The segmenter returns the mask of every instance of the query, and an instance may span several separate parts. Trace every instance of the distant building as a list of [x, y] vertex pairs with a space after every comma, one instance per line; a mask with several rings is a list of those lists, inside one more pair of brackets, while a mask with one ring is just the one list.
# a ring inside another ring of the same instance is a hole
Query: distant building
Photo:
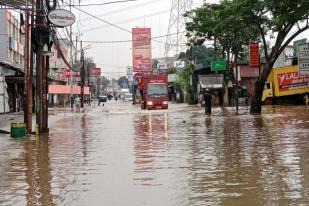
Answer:
[[164, 63], [167, 67], [168, 68], [174, 67], [174, 62], [177, 61], [177, 57], [159, 57], [157, 58], [153, 58], [156, 60], [160, 63]]

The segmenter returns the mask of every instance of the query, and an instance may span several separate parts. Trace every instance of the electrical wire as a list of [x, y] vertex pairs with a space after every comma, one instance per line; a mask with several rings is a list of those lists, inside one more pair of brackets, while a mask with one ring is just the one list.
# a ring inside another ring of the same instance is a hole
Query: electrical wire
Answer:
[[[152, 4], [154, 3], [158, 3], [156, 2], [161, 1], [163, 0], [159, 0], [153, 1], [155, 0], [152, 0], [139, 4], [131, 6], [128, 6], [124, 8], [116, 10], [114, 10], [100, 14], [96, 15], [97, 17], [101, 17], [105, 16], [112, 15], [123, 12], [127, 12], [129, 10], [134, 9], [145, 6], [146, 5]], [[86, 18], [82, 18], [81, 21], [86, 21], [91, 20], [91, 17], [84, 17]]]
[[[1, 0], [0, 3], [0, 5], [4, 6], [8, 6], [18, 10], [23, 10], [23, 8], [19, 5], [18, 5], [11, 3], [6, 2], [8, 1], [3, 1]], [[7, 7], [6, 9], [8, 9]]]
[[[130, 19], [127, 19], [127, 20], [114, 23], [115, 24], [119, 25], [120, 24], [131, 22], [137, 20], [148, 17], [156, 16], [162, 14], [163, 14], [170, 11], [169, 8], [168, 10], [164, 10], [160, 11], [150, 14], [146, 15], [147, 16], [142, 16]], [[85, 32], [92, 31], [100, 29], [108, 28], [111, 25], [104, 25], [102, 26], [101, 26], [90, 28], [82, 31]]]
[[[83, 42], [88, 43], [93, 43], [108, 44], [120, 43], [124, 43], [133, 42], [133, 40], [126, 40], [110, 41], [101, 41], [87, 40], [83, 40]], [[149, 39], [155, 40], [154, 39], [164, 38], [164, 37], [176, 35], [180, 33], [185, 33], [185, 31], [181, 31], [183, 32], [174, 33], [166, 35], [156, 36]]]
[[[131, 35], [132, 33], [133, 32], [129, 30], [119, 26], [115, 24], [109, 22], [90, 13], [83, 10], [79, 8], [72, 6], [74, 8], [85, 14], [86, 14], [94, 18], [107, 24], [114, 27], [126, 32], [130, 33]], [[161, 41], [155, 40], [156, 41], [162, 44], [164, 44], [166, 43]], [[65, 3], [64, 1], [64, 3], [68, 5], [68, 3]]]
[[78, 7], [93, 6], [100, 6], [112, 4], [119, 3], [129, 2], [136, 1], [138, 0], [123, 0], [121, 1], [116, 1], [103, 3], [89, 4], [82, 4], [84, 5], [76, 4], [78, 5], [74, 4], [69, 5], [71, 4], [67, 5], [69, 6], [75, 6], [73, 7], [78, 6]]

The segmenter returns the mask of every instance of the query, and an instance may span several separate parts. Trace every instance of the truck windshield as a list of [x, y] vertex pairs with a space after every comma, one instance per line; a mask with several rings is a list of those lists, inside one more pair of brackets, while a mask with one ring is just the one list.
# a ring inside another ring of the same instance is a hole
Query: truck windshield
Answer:
[[167, 92], [165, 84], [148, 84], [147, 91], [148, 96], [166, 96], [167, 94]]

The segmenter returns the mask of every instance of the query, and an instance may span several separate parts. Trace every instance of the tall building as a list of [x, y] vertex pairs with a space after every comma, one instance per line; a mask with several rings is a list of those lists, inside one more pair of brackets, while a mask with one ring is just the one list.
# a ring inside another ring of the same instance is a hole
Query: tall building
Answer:
[[0, 58], [2, 61], [6, 61], [15, 67], [23, 69], [24, 68], [25, 60], [25, 28], [20, 23], [13, 13], [9, 10], [3, 9], [4, 10], [0, 10], [0, 32], [1, 30], [0, 37]]
[[25, 54], [25, 28], [20, 23], [12, 11], [5, 9], [1, 9], [0, 12], [0, 80], [1, 78], [0, 85], [1, 88], [0, 93], [0, 112], [15, 112], [22, 111], [24, 107], [24, 76]]

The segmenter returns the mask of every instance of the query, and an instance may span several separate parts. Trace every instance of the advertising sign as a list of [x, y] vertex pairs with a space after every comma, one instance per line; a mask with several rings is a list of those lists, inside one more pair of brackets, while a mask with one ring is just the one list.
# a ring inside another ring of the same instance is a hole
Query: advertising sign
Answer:
[[132, 31], [132, 46], [133, 66], [133, 72], [148, 72], [152, 71], [152, 65], [151, 44], [151, 29], [149, 28], [133, 28]]
[[185, 67], [185, 63], [186, 62], [182, 61], [177, 60], [179, 61], [174, 61], [174, 67], [177, 68], [184, 68]]
[[250, 43], [249, 46], [249, 58], [250, 56], [249, 61], [250, 67], [258, 67], [260, 64], [260, 59], [259, 48], [259, 44], [257, 43]]
[[101, 68], [91, 68], [90, 71], [90, 76], [97, 77], [101, 76]]
[[290, 72], [286, 73], [278, 74], [277, 78], [279, 85], [279, 91], [287, 91], [296, 89], [307, 88], [309, 85], [306, 84], [309, 82], [309, 77], [300, 77], [298, 72]]
[[211, 61], [211, 71], [215, 71], [215, 72], [219, 71], [226, 70], [227, 63], [225, 62], [227, 61]]
[[298, 63], [299, 65], [299, 75], [302, 76], [309, 76], [309, 43], [305, 43], [307, 44], [300, 44], [299, 47]]
[[75, 17], [73, 13], [67, 10], [61, 9], [55, 9], [57, 10], [53, 10], [48, 13], [48, 20], [53, 24], [60, 27], [64, 27], [69, 26], [75, 23], [76, 18]]
[[160, 70], [167, 70], [167, 65], [168, 64], [159, 62], [157, 65], [157, 69]]
[[[63, 75], [62, 75], [64, 79], [70, 79], [71, 78], [71, 74], [72, 70], [70, 69], [64, 69], [63, 71]], [[80, 71], [73, 71], [73, 78], [80, 78]]]

